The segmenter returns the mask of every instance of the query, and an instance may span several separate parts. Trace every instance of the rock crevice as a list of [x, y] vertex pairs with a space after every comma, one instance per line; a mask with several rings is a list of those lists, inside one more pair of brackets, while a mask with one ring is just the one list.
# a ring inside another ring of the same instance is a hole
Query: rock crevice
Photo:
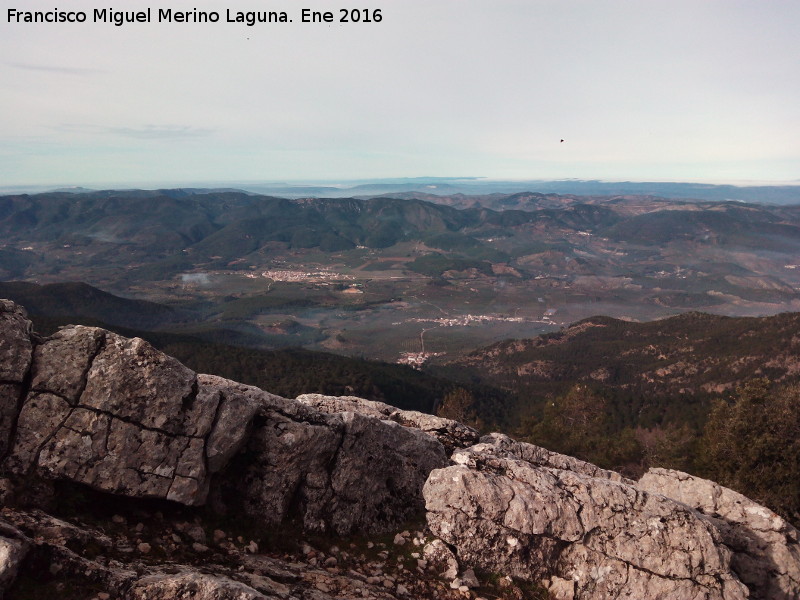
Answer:
[[31, 324], [24, 309], [8, 300], [0, 300], [0, 358], [0, 460], [4, 459], [8, 454], [16, 436], [17, 422], [21, 408], [31, 388], [33, 357], [35, 342]]

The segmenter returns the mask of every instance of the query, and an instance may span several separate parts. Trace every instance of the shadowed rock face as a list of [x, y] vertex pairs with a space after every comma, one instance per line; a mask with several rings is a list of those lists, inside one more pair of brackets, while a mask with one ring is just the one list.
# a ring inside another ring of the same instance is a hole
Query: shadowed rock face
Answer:
[[31, 325], [24, 310], [9, 300], [0, 300], [0, 456], [5, 455], [18, 413], [24, 381], [28, 375], [32, 358]]
[[[264, 402], [255, 427], [245, 449], [225, 475], [219, 476], [217, 484], [224, 503], [243, 510], [252, 517], [276, 523], [284, 520], [290, 511], [298, 512], [306, 529], [348, 534], [354, 531], [374, 531], [390, 524], [397, 524], [424, 510], [421, 489], [430, 471], [448, 463], [443, 445], [434, 437], [414, 428], [406, 428], [394, 422], [351, 411], [322, 413], [306, 404], [273, 396]], [[250, 394], [265, 394], [255, 388], [250, 388]]]

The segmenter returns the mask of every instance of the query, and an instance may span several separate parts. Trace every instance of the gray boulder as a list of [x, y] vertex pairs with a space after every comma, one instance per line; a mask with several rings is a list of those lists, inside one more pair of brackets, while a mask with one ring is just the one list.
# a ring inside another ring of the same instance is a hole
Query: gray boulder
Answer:
[[246, 422], [254, 416], [257, 407], [236, 393], [227, 394], [213, 385], [204, 385], [192, 371], [138, 338], [128, 339], [98, 328], [77, 326], [64, 328], [37, 346], [33, 358], [31, 383], [17, 419], [16, 435], [3, 469], [13, 474], [24, 475], [33, 471], [47, 478], [71, 480], [104, 491], [136, 497], [164, 498], [187, 504], [202, 504], [206, 499], [210, 474], [222, 468], [247, 434]]
[[[545, 581], [556, 587], [561, 598], [620, 598], [733, 600], [747, 598], [747, 589], [731, 572], [729, 551], [722, 545], [717, 529], [693, 509], [658, 494], [649, 494], [614, 475], [580, 461], [566, 460], [535, 447], [497, 436], [482, 444], [454, 454], [455, 466], [433, 471], [424, 489], [428, 523], [433, 533], [456, 549], [460, 563], [474, 565], [531, 581]], [[524, 455], [535, 457], [534, 463], [517, 457]]]
[[296, 513], [306, 529], [346, 534], [355, 531], [378, 531], [387, 530], [423, 510], [422, 487], [430, 472], [447, 464], [445, 449], [435, 438], [418, 430], [355, 412], [323, 413], [305, 403], [279, 398], [251, 388], [253, 394], [264, 394], [257, 424], [242, 451], [226, 474], [217, 478], [222, 502], [232, 508], [239, 507], [252, 517], [262, 521], [277, 523]]
[[651, 469], [638, 481], [638, 487], [651, 493], [661, 494], [690, 506], [705, 515], [718, 530], [724, 543], [733, 553], [731, 564], [734, 572], [750, 588], [752, 599], [787, 600], [800, 598], [800, 536], [798, 530], [772, 511], [742, 495], [711, 481], [689, 475], [678, 471], [663, 469]]

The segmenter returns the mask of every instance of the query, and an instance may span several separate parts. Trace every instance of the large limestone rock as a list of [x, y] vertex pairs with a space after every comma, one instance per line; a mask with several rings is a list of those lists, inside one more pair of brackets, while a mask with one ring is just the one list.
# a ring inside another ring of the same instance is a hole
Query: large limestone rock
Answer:
[[496, 435], [483, 444], [454, 453], [455, 466], [433, 471], [424, 489], [429, 527], [436, 535], [456, 549], [460, 562], [533, 581], [548, 580], [561, 598], [621, 598], [730, 600], [747, 598], [747, 588], [731, 573], [730, 556], [714, 526], [691, 508], [658, 494], [648, 494], [609, 472]]
[[249, 394], [262, 395], [262, 410], [246, 446], [228, 470], [231, 476], [223, 475], [217, 480], [223, 503], [235, 507], [239, 506], [253, 518], [274, 523], [282, 521], [290, 514], [298, 515], [306, 529], [348, 534], [356, 530], [369, 531], [386, 530], [423, 511], [422, 487], [430, 471], [448, 464], [444, 447], [434, 437], [414, 428], [403, 427], [395, 422], [355, 412], [320, 412], [307, 403], [283, 399], [250, 387]]
[[455, 449], [471, 446], [479, 441], [479, 435], [477, 431], [456, 421], [416, 411], [410, 411], [402, 410], [387, 404], [351, 396], [340, 397], [317, 394], [303, 394], [296, 399], [323, 412], [334, 414], [346, 412], [353, 412], [378, 418], [394, 421], [404, 426], [421, 430], [433, 436], [440, 441], [450, 455]]
[[37, 346], [33, 355], [30, 386], [17, 419], [15, 438], [3, 466], [7, 472], [22, 476], [34, 471], [47, 478], [71, 480], [104, 491], [136, 497], [164, 498], [187, 504], [202, 504], [206, 499], [210, 475], [221, 468], [239, 446], [258, 407], [234, 393], [227, 394], [216, 386], [203, 384], [192, 371], [138, 338], [128, 339], [98, 328], [77, 326], [64, 328]]
[[662, 494], [696, 509], [708, 517], [720, 533], [723, 541], [733, 552], [732, 563], [733, 570], [750, 589], [752, 599], [787, 600], [800, 598], [800, 536], [798, 530], [775, 513], [740, 494], [711, 481], [699, 478], [677, 471], [662, 469], [651, 469], [638, 481], [638, 487], [651, 493]]
[[257, 520], [274, 524], [296, 514], [306, 528], [340, 532], [385, 529], [423, 511], [421, 489], [430, 471], [447, 463], [446, 451], [438, 439], [439, 434], [469, 436], [475, 433], [456, 423], [410, 412], [401, 418], [414, 426], [402, 426], [393, 419], [396, 408], [359, 401], [323, 413], [311, 403], [285, 399], [255, 388], [210, 375], [198, 375], [139, 338], [129, 339], [95, 327], [68, 326], [46, 339], [32, 341], [30, 324], [20, 308], [3, 303], [1, 316], [7, 326], [0, 333], [5, 380], [11, 388], [5, 432], [10, 444], [1, 466], [6, 474], [20, 479], [33, 474], [43, 478], [69, 480], [106, 492], [133, 497], [161, 498], [194, 506], [207, 501], [213, 474], [220, 473], [215, 498], [228, 497], [224, 504], [240, 507]]

